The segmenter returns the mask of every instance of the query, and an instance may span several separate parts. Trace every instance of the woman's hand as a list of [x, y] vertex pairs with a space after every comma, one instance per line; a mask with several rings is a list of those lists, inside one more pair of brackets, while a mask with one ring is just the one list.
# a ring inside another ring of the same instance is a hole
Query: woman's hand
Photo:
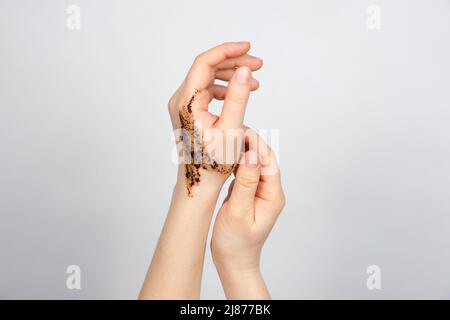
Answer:
[[[228, 176], [233, 170], [240, 155], [240, 145], [233, 149], [225, 149], [225, 140], [235, 140], [240, 144], [239, 133], [242, 127], [246, 107], [251, 90], [256, 90], [259, 86], [258, 81], [252, 78], [251, 72], [259, 69], [262, 65], [262, 60], [247, 54], [250, 47], [249, 42], [233, 42], [220, 45], [198, 56], [195, 60], [184, 81], [171, 98], [169, 102], [169, 110], [172, 122], [178, 142], [181, 163], [178, 176], [178, 184], [185, 188], [188, 195], [192, 197], [199, 193], [203, 194], [208, 193], [217, 194]], [[220, 117], [208, 112], [208, 105], [213, 98], [224, 101]], [[214, 80], [222, 80], [228, 82], [228, 87], [216, 84]], [[231, 129], [237, 129], [234, 133]]]
[[[198, 138], [202, 138], [212, 129], [224, 130], [241, 128], [250, 91], [258, 88], [258, 82], [252, 78], [251, 72], [260, 68], [263, 61], [247, 54], [251, 44], [245, 42], [222, 44], [198, 56], [191, 68], [186, 78], [170, 100], [169, 109], [174, 129], [183, 129], [185, 134], [179, 136], [183, 151], [192, 157], [179, 166], [178, 178], [173, 193], [170, 209], [139, 297], [143, 299], [198, 299], [200, 295], [200, 287], [206, 243], [212, 215], [220, 190], [229, 174], [235, 166], [234, 160], [230, 163], [221, 163], [219, 157], [222, 146], [212, 139], [208, 143], [200, 139], [200, 149], [194, 148]], [[214, 98], [225, 101], [219, 118], [208, 112], [208, 104]], [[217, 79], [228, 81], [228, 88], [213, 83]]]
[[247, 130], [246, 137], [249, 149], [244, 155], [237, 169], [235, 179], [230, 186], [228, 195], [218, 213], [214, 227], [211, 244], [212, 256], [220, 277], [227, 299], [269, 299], [270, 297], [259, 269], [260, 256], [262, 247], [285, 203], [285, 199], [281, 184], [277, 161], [272, 151], [255, 132]]

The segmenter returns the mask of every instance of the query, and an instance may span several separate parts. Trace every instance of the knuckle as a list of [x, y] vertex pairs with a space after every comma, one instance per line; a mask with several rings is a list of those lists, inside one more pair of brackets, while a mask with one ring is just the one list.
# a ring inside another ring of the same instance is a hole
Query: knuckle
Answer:
[[173, 106], [175, 103], [175, 99], [173, 95], [171, 98], [170, 96], [170, 98], [167, 105], [169, 109], [170, 110]]
[[194, 60], [194, 64], [202, 64], [204, 61], [205, 53], [201, 53], [197, 55]]
[[246, 103], [246, 95], [241, 93], [233, 92], [231, 92], [228, 98], [230, 103], [236, 105], [245, 105]]
[[286, 198], [284, 192], [281, 192], [280, 196], [277, 203], [277, 207], [280, 212], [282, 211], [286, 204]]
[[286, 204], [286, 198], [282, 190], [281, 192], [277, 193], [274, 194], [271, 203], [271, 209], [278, 215], [281, 213], [284, 208]]
[[253, 188], [258, 184], [259, 180], [259, 178], [252, 175], [246, 174], [241, 174], [239, 178], [235, 183], [239, 184], [240, 187], [244, 189], [249, 189]]
[[175, 94], [171, 96], [167, 104], [167, 107], [169, 111], [170, 112], [176, 109], [177, 103], [177, 95]]

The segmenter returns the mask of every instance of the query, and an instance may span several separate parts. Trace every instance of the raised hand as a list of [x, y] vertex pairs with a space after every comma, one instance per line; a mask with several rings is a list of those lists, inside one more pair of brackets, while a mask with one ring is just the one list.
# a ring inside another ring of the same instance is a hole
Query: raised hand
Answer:
[[235, 179], [230, 186], [228, 195], [219, 211], [215, 222], [211, 244], [212, 256], [220, 277], [227, 299], [266, 299], [270, 298], [259, 268], [261, 250], [265, 241], [285, 204], [285, 197], [282, 189], [278, 165], [274, 154], [264, 141], [252, 131], [248, 130], [246, 134], [247, 145], [249, 150], [245, 153], [237, 169]]
[[[177, 181], [173, 193], [170, 209], [139, 297], [145, 299], [199, 299], [205, 247], [212, 215], [221, 188], [226, 179], [235, 167], [240, 155], [240, 144], [234, 149], [238, 152], [232, 152], [231, 161], [225, 161], [229, 152], [223, 145], [221, 139], [216, 139], [215, 132], [222, 132], [241, 128], [250, 91], [258, 89], [259, 83], [250, 74], [262, 66], [262, 60], [247, 54], [250, 48], [248, 41], [222, 44], [198, 56], [195, 60], [186, 78], [169, 101], [169, 109], [174, 129], [182, 129], [178, 136], [184, 163], [180, 164]], [[225, 100], [219, 117], [208, 112], [208, 105], [213, 98]], [[242, 138], [232, 130], [231, 137], [241, 144]], [[228, 87], [215, 84], [216, 79], [227, 81]]]
[[[225, 180], [235, 167], [240, 155], [241, 131], [250, 91], [255, 90], [259, 87], [258, 81], [252, 78], [252, 71], [258, 70], [262, 65], [262, 60], [247, 54], [251, 45], [247, 42], [232, 42], [220, 45], [200, 55], [196, 58], [185, 79], [169, 101], [169, 109], [174, 129], [181, 129], [176, 131], [182, 163], [179, 172], [179, 182], [184, 181], [189, 197], [194, 195], [194, 186], [202, 185], [209, 190], [219, 190]], [[224, 101], [220, 116], [214, 115], [208, 111], [208, 106], [213, 98]], [[232, 149], [224, 147], [226, 140], [232, 140], [236, 146]], [[227, 87], [215, 83], [216, 79], [229, 82]], [[202, 184], [201, 180], [208, 180]], [[230, 129], [239, 129], [234, 131]]]

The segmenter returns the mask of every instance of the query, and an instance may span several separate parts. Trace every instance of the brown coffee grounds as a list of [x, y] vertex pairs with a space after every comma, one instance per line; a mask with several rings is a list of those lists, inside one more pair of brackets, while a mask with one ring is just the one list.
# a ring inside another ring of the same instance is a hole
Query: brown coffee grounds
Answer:
[[205, 149], [205, 146], [203, 142], [203, 135], [199, 127], [195, 127], [194, 118], [192, 110], [192, 105], [200, 91], [196, 90], [189, 100], [187, 104], [181, 108], [179, 115], [182, 131], [189, 136], [190, 139], [181, 137], [180, 140], [183, 144], [184, 156], [191, 154], [189, 161], [185, 161], [185, 170], [186, 186], [189, 197], [193, 197], [192, 188], [200, 183], [201, 179], [200, 169], [217, 172], [226, 175], [230, 174], [235, 168], [237, 164], [221, 164], [217, 162], [212, 157]]

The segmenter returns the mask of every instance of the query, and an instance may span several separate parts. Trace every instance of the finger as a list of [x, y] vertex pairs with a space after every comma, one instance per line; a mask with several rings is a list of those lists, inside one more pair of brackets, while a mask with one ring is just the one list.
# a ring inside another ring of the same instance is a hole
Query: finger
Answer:
[[[280, 173], [277, 160], [274, 152], [256, 132], [244, 126], [245, 130], [244, 141], [245, 139], [247, 149], [257, 153], [259, 162], [261, 167], [261, 172], [260, 181], [255, 196], [255, 208], [262, 206], [265, 208], [272, 208], [267, 212], [273, 212], [277, 218], [285, 204], [285, 198], [281, 183]], [[268, 218], [266, 220], [269, 224], [273, 224], [274, 220], [272, 215], [267, 215], [261, 214], [260, 218]], [[258, 216], [256, 215], [254, 220], [258, 220]], [[255, 212], [259, 212], [256, 209]]]
[[201, 90], [207, 87], [214, 80], [214, 71], [217, 65], [225, 60], [238, 57], [244, 55], [250, 48], [250, 42], [228, 42], [215, 47], [197, 56], [186, 78], [186, 84], [188, 91], [193, 92], [196, 90]]
[[232, 69], [244, 66], [247, 66], [250, 70], [255, 71], [261, 68], [263, 64], [263, 60], [260, 58], [246, 54], [239, 57], [235, 58], [228, 59], [222, 62], [217, 65], [216, 69]]
[[[225, 81], [229, 81], [232, 77], [235, 71], [235, 69], [226, 69], [222, 70], [219, 70], [215, 72], [215, 78], [219, 80]], [[251, 80], [251, 91], [253, 91], [259, 88], [259, 81], [253, 78]]]
[[209, 88], [210, 92], [210, 100], [214, 99], [213, 98], [217, 100], [224, 100], [226, 95], [227, 89], [227, 87], [222, 85], [214, 84]]
[[240, 67], [235, 72], [229, 82], [229, 84], [220, 116], [217, 122], [217, 127], [223, 129], [230, 129], [241, 128], [243, 121], [248, 100], [251, 88], [251, 80], [252, 76], [249, 67]]
[[260, 179], [260, 167], [258, 162], [256, 153], [252, 151], [247, 151], [244, 155], [238, 167], [231, 194], [229, 198], [229, 203], [233, 210], [231, 211], [238, 215], [252, 215], [253, 219], [253, 212], [255, 196]]
[[259, 162], [261, 163], [261, 181], [269, 181], [275, 183], [280, 183], [280, 175], [278, 162], [275, 154], [268, 144], [253, 130], [245, 126], [244, 139], [246, 149], [256, 152], [258, 155]]

